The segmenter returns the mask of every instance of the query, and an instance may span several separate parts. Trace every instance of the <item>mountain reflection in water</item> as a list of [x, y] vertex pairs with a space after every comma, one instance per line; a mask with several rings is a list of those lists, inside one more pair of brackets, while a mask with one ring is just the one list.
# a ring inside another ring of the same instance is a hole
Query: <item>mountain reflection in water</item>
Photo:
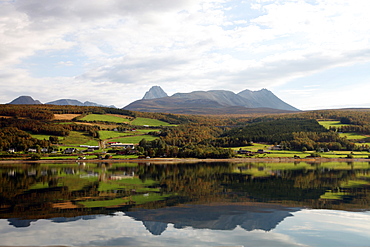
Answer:
[[228, 230], [232, 230], [239, 226], [247, 231], [260, 230], [269, 231], [273, 229], [282, 221], [287, 217], [292, 216], [291, 212], [297, 211], [300, 209], [286, 208], [279, 206], [268, 205], [259, 203], [252, 203], [248, 205], [233, 204], [221, 205], [187, 205], [179, 207], [173, 207], [160, 209], [144, 210], [129, 212], [125, 214], [138, 221], [142, 221], [148, 231], [155, 235], [159, 235], [167, 229], [167, 224], [170, 223], [174, 225], [174, 228], [183, 229], [181, 228], [191, 227], [195, 229]]
[[[52, 224], [51, 232], [58, 225], [83, 224], [83, 222], [93, 225], [117, 216], [117, 212], [122, 212], [126, 222], [128, 218], [141, 223], [141, 227], [153, 236], [161, 236], [171, 234], [175, 230], [237, 231], [241, 235], [240, 229], [246, 233], [251, 231], [274, 232], [280, 225], [306, 209], [326, 209], [356, 212], [370, 210], [370, 163], [326, 163], [320, 164], [296, 163], [215, 163], [155, 164], [146, 163], [140, 164], [126, 163], [74, 164], [15, 164], [0, 167], [0, 221], [4, 218], [13, 229], [33, 229], [32, 225], [47, 224]], [[18, 238], [17, 231], [7, 230], [3, 233], [12, 232]], [[98, 245], [110, 245], [110, 243], [97, 241]], [[4, 235], [7, 243], [11, 243], [9, 235]], [[132, 243], [138, 244], [136, 240], [131, 239]]]

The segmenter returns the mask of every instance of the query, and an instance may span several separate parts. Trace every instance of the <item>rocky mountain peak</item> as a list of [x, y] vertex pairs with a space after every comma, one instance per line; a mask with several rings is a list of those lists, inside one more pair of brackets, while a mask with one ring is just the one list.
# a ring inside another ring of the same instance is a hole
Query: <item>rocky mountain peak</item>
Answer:
[[152, 86], [149, 91], [146, 92], [143, 98], [144, 99], [155, 99], [159, 98], [168, 97], [167, 93], [159, 86]]

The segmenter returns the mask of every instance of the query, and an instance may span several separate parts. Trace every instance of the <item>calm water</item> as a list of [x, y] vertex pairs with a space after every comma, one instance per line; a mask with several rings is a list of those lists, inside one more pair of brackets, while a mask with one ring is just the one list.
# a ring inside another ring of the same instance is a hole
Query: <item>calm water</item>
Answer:
[[16, 164], [2, 165], [0, 169], [0, 246], [39, 246], [54, 245], [77, 246], [370, 246], [370, 163], [325, 163], [319, 164], [297, 163], [226, 163], [162, 164], [107, 163], [93, 164]]

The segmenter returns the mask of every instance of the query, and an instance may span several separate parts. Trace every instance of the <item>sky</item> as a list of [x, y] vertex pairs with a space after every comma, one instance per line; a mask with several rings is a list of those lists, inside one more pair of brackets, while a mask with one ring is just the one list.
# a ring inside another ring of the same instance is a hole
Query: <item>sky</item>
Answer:
[[364, 0], [160, 0], [0, 0], [0, 104], [7, 103], [24, 94], [44, 103], [60, 99], [73, 99], [123, 107], [136, 100], [141, 99], [152, 86], [160, 86], [169, 95], [194, 91], [227, 90], [237, 93], [246, 89], [253, 90], [268, 89], [285, 102], [301, 110], [327, 109], [353, 107], [370, 107], [370, 24], [370, 1]]

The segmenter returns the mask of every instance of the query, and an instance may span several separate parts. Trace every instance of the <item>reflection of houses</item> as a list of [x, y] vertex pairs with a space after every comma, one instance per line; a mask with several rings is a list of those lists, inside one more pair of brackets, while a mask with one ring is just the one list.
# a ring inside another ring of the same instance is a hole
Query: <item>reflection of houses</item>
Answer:
[[116, 180], [129, 179], [133, 179], [134, 177], [134, 172], [133, 172], [129, 174], [125, 173], [120, 175], [111, 175], [109, 178], [112, 180]]
[[71, 154], [77, 151], [76, 150], [75, 148], [67, 148], [64, 150], [64, 154]]
[[275, 145], [271, 147], [270, 150], [276, 150], [277, 151], [282, 150], [282, 147], [279, 145]]
[[250, 154], [251, 152], [252, 151], [244, 150], [241, 149], [236, 152], [239, 154]]

